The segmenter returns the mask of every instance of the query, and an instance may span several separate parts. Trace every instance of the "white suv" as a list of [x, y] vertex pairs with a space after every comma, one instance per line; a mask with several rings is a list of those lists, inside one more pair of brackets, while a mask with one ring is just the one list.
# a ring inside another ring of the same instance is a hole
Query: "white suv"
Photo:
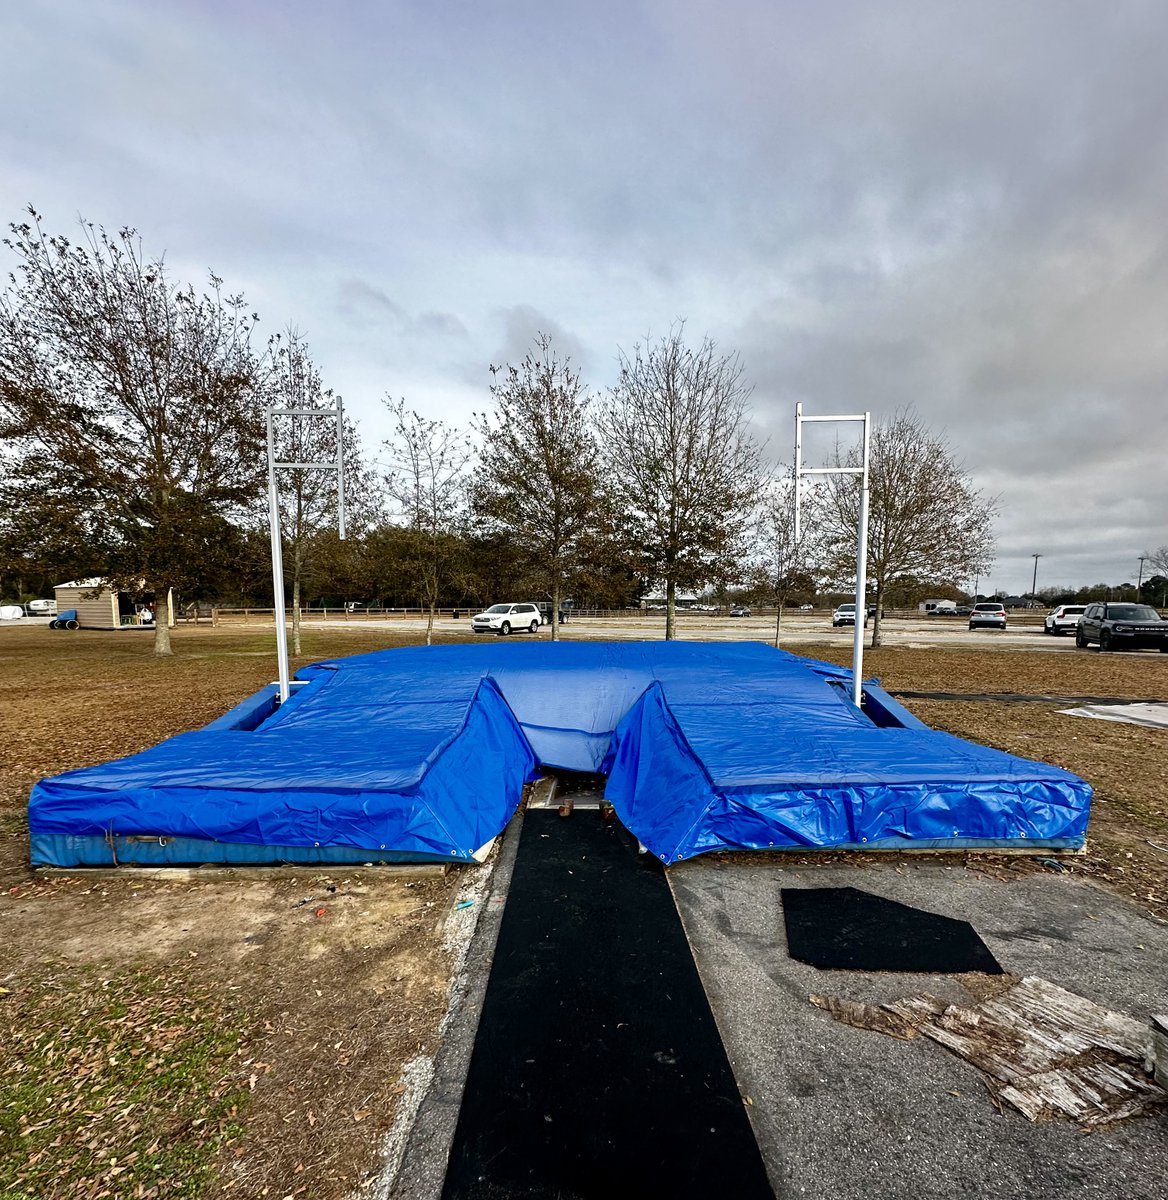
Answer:
[[1086, 605], [1060, 605], [1048, 614], [1044, 622], [1044, 632], [1053, 635], [1060, 635], [1070, 632], [1076, 632], [1080, 618], [1085, 612]]
[[[832, 616], [832, 627], [836, 628], [846, 625], [856, 626], [856, 605], [852, 603], [843, 603], [836, 608]], [[872, 612], [870, 608], [865, 611], [864, 621], [865, 627], [868, 623], [868, 619]]]
[[472, 632], [478, 633], [493, 632], [499, 635], [507, 635], [515, 631], [528, 631], [535, 634], [541, 626], [541, 615], [537, 605], [530, 603], [500, 603], [492, 606], [485, 611], [474, 616], [471, 621]]

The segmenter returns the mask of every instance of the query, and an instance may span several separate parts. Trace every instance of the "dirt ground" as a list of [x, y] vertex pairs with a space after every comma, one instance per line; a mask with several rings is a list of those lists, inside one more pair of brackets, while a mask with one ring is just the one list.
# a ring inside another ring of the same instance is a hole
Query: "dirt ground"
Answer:
[[[24, 808], [31, 783], [43, 776], [134, 752], [178, 732], [200, 727], [273, 678], [271, 630], [188, 628], [176, 631], [176, 658], [157, 662], [144, 635], [0, 628], [0, 1037], [23, 1050], [0, 1066], [0, 1194], [13, 1197], [187, 1196], [306, 1197], [329, 1200], [363, 1194], [375, 1178], [385, 1133], [392, 1124], [406, 1064], [433, 1051], [448, 997], [456, 931], [475, 914], [454, 907], [486, 868], [459, 869], [439, 877], [395, 877], [355, 870], [264, 879], [174, 881], [69, 877], [35, 878], [28, 869]], [[1059, 715], [1057, 704], [1011, 701], [1009, 695], [1088, 695], [1168, 700], [1168, 657], [1152, 654], [1041, 653], [1003, 648], [892, 648], [868, 653], [864, 669], [893, 691], [936, 691], [1002, 696], [980, 701], [910, 700], [909, 707], [936, 728], [1076, 771], [1096, 788], [1087, 855], [1066, 860], [1068, 867], [1168, 918], [1168, 798], [1163, 731]], [[197, 999], [204, 1039], [189, 1053], [191, 1073], [206, 1085], [189, 1117], [143, 1107], [120, 1120], [97, 1083], [119, 1056], [97, 1035], [60, 1057], [59, 1014], [78, 1007], [123, 1033], [158, 1077], [153, 1092], [178, 1089], [167, 1054], [141, 1052], [157, 1038], [160, 1019], [145, 1001], [152, 980]], [[412, 629], [307, 630], [303, 662], [419, 640]], [[15, 1110], [3, 1097], [31, 1087], [29, 1063], [36, 1063], [41, 1091], [27, 1097], [62, 1113], [62, 1128]], [[167, 1143], [204, 1154], [205, 1172], [187, 1171], [185, 1183], [161, 1173]], [[846, 644], [800, 645], [800, 652], [850, 664]], [[69, 1172], [52, 1181], [41, 1170], [54, 1162]], [[1044, 869], [1002, 859], [1001, 870]], [[73, 1104], [82, 1077], [93, 1094]], [[65, 1151], [71, 1138], [87, 1148], [81, 1156]], [[229, 1044], [210, 1038], [213, 1029], [230, 1033]]]
[[[207, 1183], [192, 1192], [182, 1180], [118, 1175], [117, 1165], [176, 1127], [159, 1113], [134, 1139], [96, 1115], [68, 1126], [63, 1137], [98, 1142], [84, 1162], [75, 1162], [13, 1117], [6, 1123], [0, 1098], [0, 1194], [6, 1197], [208, 1196], [341, 1198], [357, 1194], [374, 1180], [381, 1141], [394, 1118], [403, 1064], [433, 1052], [451, 978], [451, 933], [474, 914], [453, 907], [483, 867], [449, 874], [387, 878], [377, 871], [308, 872], [277, 880], [168, 882], [132, 878], [32, 877], [23, 811], [29, 787], [39, 777], [135, 752], [179, 731], [197, 728], [272, 680], [270, 635], [178, 630], [174, 660], [154, 661], [147, 638], [85, 631], [66, 635], [31, 628], [4, 630], [0, 650], [0, 940], [0, 1035], [10, 1047], [41, 1025], [54, 997], [89, 1005], [91, 973], [121, 989], [105, 1018], [112, 1024], [126, 1021], [125, 972], [145, 982], [165, 971], [176, 986], [200, 992], [219, 1025], [238, 1039], [234, 1054], [214, 1068], [246, 1096], [234, 1130], [216, 1132]], [[376, 648], [390, 639], [311, 634], [300, 662]], [[68, 1174], [52, 1180], [32, 1171], [22, 1180], [17, 1159], [38, 1154]], [[0, 1070], [0, 1096], [21, 1082], [13, 1057]], [[74, 1088], [71, 1069], [57, 1081], [62, 1107]], [[180, 1138], [206, 1139], [208, 1127], [187, 1126]]]

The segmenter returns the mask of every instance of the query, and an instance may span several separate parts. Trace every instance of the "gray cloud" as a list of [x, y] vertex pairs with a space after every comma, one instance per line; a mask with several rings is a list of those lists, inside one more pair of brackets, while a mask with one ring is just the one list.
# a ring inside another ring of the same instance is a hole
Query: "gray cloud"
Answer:
[[491, 361], [495, 365], [512, 364], [517, 366], [532, 348], [538, 335], [543, 334], [550, 338], [556, 354], [562, 359], [570, 359], [575, 369], [587, 370], [589, 356], [583, 341], [560, 325], [554, 318], [530, 305], [518, 304], [496, 311], [495, 318], [502, 327], [502, 341], [497, 352]]

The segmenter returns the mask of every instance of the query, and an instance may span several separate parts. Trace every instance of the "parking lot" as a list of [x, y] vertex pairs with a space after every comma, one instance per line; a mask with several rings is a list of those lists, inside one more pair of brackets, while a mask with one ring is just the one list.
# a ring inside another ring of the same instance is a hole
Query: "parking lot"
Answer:
[[[970, 628], [963, 618], [887, 615], [881, 626], [884, 645], [911, 648], [943, 647], [1020, 648], [1057, 652], [1075, 651], [1073, 636], [1048, 636], [1042, 631], [1043, 610], [1011, 614], [1005, 631]], [[675, 635], [682, 640], [755, 640], [774, 643], [776, 624], [774, 612], [741, 617], [678, 610]], [[665, 613], [629, 611], [600, 615], [573, 613], [560, 629], [563, 639], [650, 639], [664, 637]], [[812, 611], [784, 611], [780, 626], [780, 645], [792, 648], [824, 643], [842, 646], [853, 644], [854, 627], [832, 628], [830, 609]], [[416, 612], [304, 613], [303, 625], [334, 629], [425, 633], [426, 615]], [[448, 608], [436, 615], [435, 632], [443, 638], [462, 635], [469, 637], [499, 636], [471, 633], [468, 610], [455, 619]], [[271, 610], [236, 610], [218, 617], [221, 626], [244, 625], [254, 627], [272, 623]], [[550, 637], [550, 627], [544, 625], [536, 636]], [[865, 642], [871, 641], [871, 621], [865, 629]]]

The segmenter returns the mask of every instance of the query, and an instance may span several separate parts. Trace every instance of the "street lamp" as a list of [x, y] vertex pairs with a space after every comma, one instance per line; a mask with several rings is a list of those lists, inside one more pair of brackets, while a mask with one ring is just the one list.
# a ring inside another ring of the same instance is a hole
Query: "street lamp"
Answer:
[[1036, 585], [1038, 559], [1044, 555], [1038, 554], [1033, 554], [1034, 566], [1032, 580], [1032, 589], [1031, 593], [1032, 601], [1037, 604]]
[[1147, 556], [1138, 556], [1139, 570], [1137, 582], [1137, 600], [1139, 599], [1139, 595], [1142, 584], [1142, 575], [1143, 569]]

